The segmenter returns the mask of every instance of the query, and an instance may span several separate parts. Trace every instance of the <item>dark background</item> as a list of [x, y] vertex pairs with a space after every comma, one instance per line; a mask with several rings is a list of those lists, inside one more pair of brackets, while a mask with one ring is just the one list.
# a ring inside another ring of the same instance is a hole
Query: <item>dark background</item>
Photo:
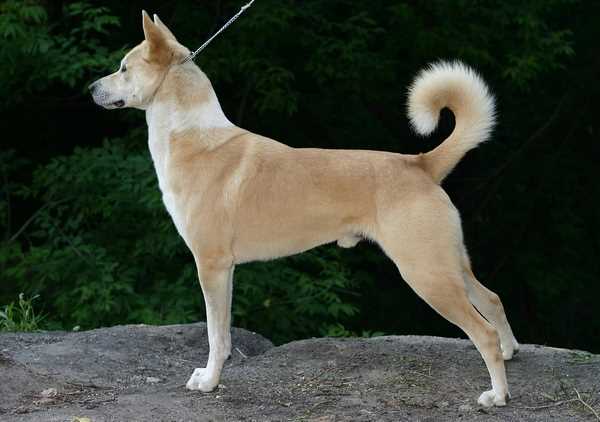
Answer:
[[[496, 96], [500, 121], [490, 141], [468, 155], [443, 184], [462, 214], [466, 240], [478, 279], [501, 296], [517, 340], [600, 352], [600, 318], [598, 312], [600, 264], [599, 126], [597, 121], [600, 68], [598, 52], [600, 2], [579, 0], [515, 1], [286, 1], [259, 0], [195, 60], [211, 79], [226, 114], [238, 125], [296, 147], [377, 149], [414, 154], [432, 149], [452, 131], [453, 116], [446, 111], [435, 135], [423, 140], [410, 131], [405, 114], [406, 87], [421, 68], [438, 59], [459, 59], [479, 70]], [[145, 140], [145, 121], [142, 111], [105, 111], [94, 105], [84, 89], [93, 80], [117, 69], [123, 53], [142, 40], [141, 9], [158, 14], [184, 45], [194, 49], [243, 5], [233, 1], [108, 1], [62, 2], [0, 1], [0, 123], [2, 186], [0, 197], [0, 304], [15, 303], [21, 291], [44, 316], [39, 328], [65, 329], [137, 322], [166, 323], [200, 320], [205, 315], [192, 261], [162, 208]], [[364, 242], [351, 251], [327, 246], [294, 258], [243, 266], [236, 273], [234, 324], [253, 329], [279, 342], [315, 335], [423, 334], [453, 336], [464, 335], [430, 309], [404, 284], [392, 263], [374, 246]]]

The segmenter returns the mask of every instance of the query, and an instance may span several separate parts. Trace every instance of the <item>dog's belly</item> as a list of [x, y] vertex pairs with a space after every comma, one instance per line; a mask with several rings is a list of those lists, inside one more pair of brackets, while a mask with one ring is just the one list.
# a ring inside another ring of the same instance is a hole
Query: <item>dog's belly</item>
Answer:
[[260, 260], [264, 261], [296, 254], [303, 252], [321, 245], [335, 241], [337, 237], [330, 234], [316, 233], [306, 232], [300, 235], [280, 236], [275, 236], [267, 234], [261, 239], [256, 238], [252, 239], [237, 239], [234, 244], [234, 255], [236, 264], [253, 261]]
[[300, 253], [318, 246], [345, 238], [351, 238], [364, 232], [364, 218], [345, 215], [338, 213], [339, 209], [334, 207], [326, 212], [298, 208], [295, 213], [284, 212], [284, 207], [279, 214], [273, 209], [262, 209], [262, 218], [258, 218], [254, 212], [248, 212], [235, 226], [233, 246], [233, 253], [237, 263], [259, 260], [268, 260]]

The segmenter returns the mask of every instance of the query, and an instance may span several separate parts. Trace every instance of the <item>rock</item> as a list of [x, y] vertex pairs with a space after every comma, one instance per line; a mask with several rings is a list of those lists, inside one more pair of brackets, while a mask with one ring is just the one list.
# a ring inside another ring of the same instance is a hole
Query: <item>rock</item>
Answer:
[[41, 398], [33, 401], [33, 404], [37, 406], [45, 405], [50, 404], [55, 402], [54, 398], [48, 397], [43, 397]]
[[[185, 390], [185, 383], [194, 369], [206, 365], [208, 350], [205, 323], [187, 325], [163, 326], [132, 325], [77, 332], [0, 333], [3, 353], [0, 366], [0, 420], [10, 422], [73, 421], [74, 415], [81, 415], [93, 422], [113, 421], [246, 420], [252, 421], [293, 420], [335, 421], [339, 420], [378, 421], [416, 420], [453, 421], [457, 420], [502, 421], [589, 420], [594, 417], [590, 410], [576, 401], [575, 389], [587, 403], [598, 411], [600, 399], [600, 356], [582, 352], [523, 344], [518, 356], [506, 364], [510, 390], [513, 396], [506, 407], [481, 411], [475, 402], [480, 393], [490, 388], [487, 372], [479, 354], [467, 340], [412, 336], [395, 336], [368, 338], [323, 338], [298, 341], [275, 347], [260, 335], [233, 328], [232, 343], [244, 353], [233, 353], [225, 365], [219, 388], [209, 394]], [[46, 387], [48, 398], [40, 393], [40, 385]]]
[[43, 398], [49, 398], [56, 397], [57, 393], [57, 390], [54, 388], [49, 388], [42, 391], [41, 390], [40, 396]]

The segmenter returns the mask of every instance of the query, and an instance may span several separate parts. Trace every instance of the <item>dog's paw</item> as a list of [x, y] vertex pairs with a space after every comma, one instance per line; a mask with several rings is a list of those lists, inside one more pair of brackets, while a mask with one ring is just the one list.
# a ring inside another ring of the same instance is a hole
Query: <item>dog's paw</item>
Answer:
[[510, 345], [506, 346], [505, 345], [501, 345], [502, 355], [504, 360], [511, 360], [519, 351], [519, 343], [514, 339], [513, 339]]
[[506, 400], [509, 395], [508, 394], [502, 395], [498, 394], [493, 390], [483, 392], [478, 399], [478, 403], [482, 406], [488, 408], [494, 406], [506, 406]]
[[207, 372], [206, 368], [196, 368], [190, 378], [186, 384], [186, 388], [189, 390], [198, 390], [204, 392], [209, 392], [213, 390], [217, 387], [218, 383], [218, 378]]
[[338, 246], [339, 246], [343, 248], [353, 248], [361, 239], [360, 237], [352, 235], [348, 235], [341, 238], [337, 241]]

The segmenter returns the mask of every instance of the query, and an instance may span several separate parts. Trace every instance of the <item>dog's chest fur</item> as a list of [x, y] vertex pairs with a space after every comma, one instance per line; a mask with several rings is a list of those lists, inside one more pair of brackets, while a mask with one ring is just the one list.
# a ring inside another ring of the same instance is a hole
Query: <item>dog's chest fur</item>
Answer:
[[190, 237], [186, 230], [188, 215], [185, 205], [172, 189], [173, 185], [169, 168], [171, 153], [170, 149], [171, 145], [170, 141], [174, 134], [190, 129], [207, 130], [223, 127], [232, 127], [233, 125], [224, 114], [215, 95], [212, 91], [208, 101], [198, 106], [183, 110], [174, 103], [162, 103], [152, 104], [147, 110], [146, 115], [148, 127], [148, 143], [165, 207], [170, 215], [177, 230], [186, 243], [190, 246]]

